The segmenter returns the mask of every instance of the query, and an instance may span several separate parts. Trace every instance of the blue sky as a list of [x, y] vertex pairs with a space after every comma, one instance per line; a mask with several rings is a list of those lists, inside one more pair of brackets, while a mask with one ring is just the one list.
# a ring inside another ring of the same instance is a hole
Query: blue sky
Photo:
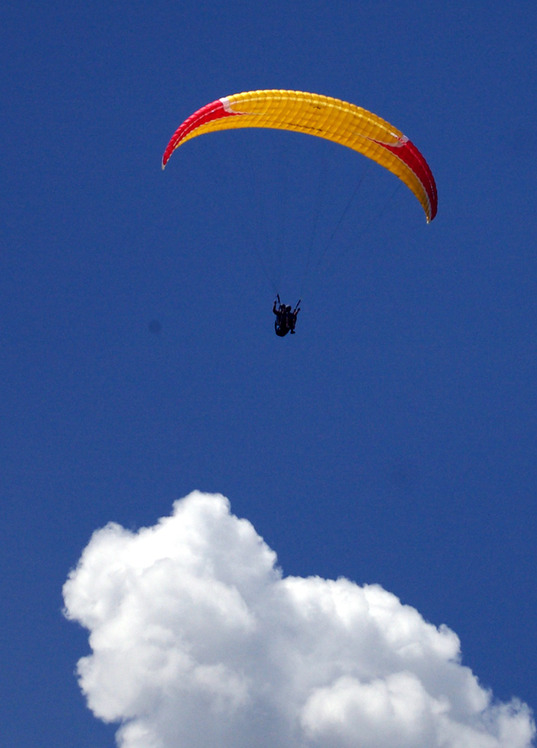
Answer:
[[[94, 532], [111, 520], [130, 530], [153, 525], [193, 489], [226, 495], [236, 516], [247, 518], [274, 551], [285, 574], [379, 584], [436, 626], [445, 623], [460, 637], [464, 663], [503, 702], [515, 696], [537, 705], [535, 552], [537, 288], [535, 189], [535, 3], [315, 2], [157, 2], [150, 3], [4, 3], [2, 10], [2, 128], [4, 219], [0, 224], [2, 544], [2, 723], [12, 746], [113, 746], [116, 726], [105, 726], [87, 709], [74, 675], [77, 660], [89, 651], [87, 632], [62, 617], [62, 585]], [[403, 130], [425, 155], [437, 179], [440, 212], [429, 227], [411, 194], [349, 151], [287, 133], [228, 133], [196, 139], [174, 154], [164, 174], [159, 165], [172, 131], [194, 110], [221, 96], [254, 88], [293, 88], [336, 96], [370, 109]], [[272, 332], [274, 281], [292, 303], [305, 291], [296, 335], [279, 340]], [[311, 249], [316, 275], [303, 287], [301, 275]], [[338, 221], [358, 182], [360, 186], [342, 221]]]

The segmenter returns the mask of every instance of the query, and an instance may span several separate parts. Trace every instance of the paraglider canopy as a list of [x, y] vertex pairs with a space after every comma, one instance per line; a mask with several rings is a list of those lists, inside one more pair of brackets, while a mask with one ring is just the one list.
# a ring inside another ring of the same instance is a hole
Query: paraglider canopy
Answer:
[[231, 129], [253, 127], [296, 131], [327, 139], [352, 149], [375, 161], [398, 177], [414, 194], [424, 209], [428, 223], [433, 220], [437, 212], [438, 199], [434, 177], [424, 157], [408, 138], [393, 126], [376, 115], [362, 108], [338, 99], [312, 93], [284, 90], [258, 90], [231, 95], [210, 103], [195, 112], [183, 122], [173, 135], [163, 155], [161, 167], [165, 167], [173, 151], [188, 140], [205, 133]]

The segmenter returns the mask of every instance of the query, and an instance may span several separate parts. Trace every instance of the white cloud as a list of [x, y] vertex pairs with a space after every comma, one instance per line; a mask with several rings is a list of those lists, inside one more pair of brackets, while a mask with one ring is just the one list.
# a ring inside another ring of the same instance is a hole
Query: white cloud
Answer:
[[94, 714], [102, 720], [122, 723], [117, 736], [120, 748], [351, 748], [529, 748], [535, 731], [531, 710], [523, 703], [498, 704], [461, 662], [459, 639], [449, 628], [430, 625], [417, 612], [377, 585], [359, 586], [345, 579], [284, 577], [276, 566], [276, 556], [247, 521], [233, 515], [225, 497], [195, 492], [174, 504], [173, 514], [134, 534], [113, 523], [95, 533], [63, 589], [67, 616], [89, 629], [91, 654], [78, 662], [80, 685]]

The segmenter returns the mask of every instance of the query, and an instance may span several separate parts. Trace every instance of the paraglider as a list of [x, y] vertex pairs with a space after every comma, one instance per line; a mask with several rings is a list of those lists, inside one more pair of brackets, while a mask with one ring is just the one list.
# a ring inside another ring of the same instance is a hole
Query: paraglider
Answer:
[[277, 295], [273, 305], [273, 312], [276, 316], [275, 325], [276, 336], [283, 337], [288, 333], [295, 334], [295, 327], [297, 319], [297, 316], [300, 310], [300, 299], [293, 310], [290, 305], [285, 305], [280, 300], [279, 293]]
[[206, 133], [230, 129], [255, 127], [296, 131], [320, 137], [340, 144], [360, 153], [376, 162], [393, 173], [412, 191], [422, 206], [428, 223], [433, 220], [437, 212], [438, 199], [434, 177], [424, 157], [408, 138], [391, 124], [365, 109], [338, 99], [318, 94], [286, 90], [257, 90], [224, 97], [208, 104], [195, 112], [180, 125], [167, 145], [162, 160], [163, 169], [174, 150], [192, 138]]
[[[299, 91], [272, 89], [250, 91], [223, 97], [204, 106], [188, 117], [174, 133], [163, 154], [162, 165], [164, 169], [174, 150], [194, 137], [207, 133], [240, 128], [263, 128], [293, 131], [312, 135], [340, 144], [365, 156], [394, 174], [414, 195], [422, 206], [428, 223], [437, 215], [438, 199], [434, 176], [424, 157], [408, 137], [392, 125], [366, 109], [332, 97]], [[294, 333], [300, 301], [294, 308], [281, 304], [278, 295], [273, 307], [276, 334], [280, 337]]]

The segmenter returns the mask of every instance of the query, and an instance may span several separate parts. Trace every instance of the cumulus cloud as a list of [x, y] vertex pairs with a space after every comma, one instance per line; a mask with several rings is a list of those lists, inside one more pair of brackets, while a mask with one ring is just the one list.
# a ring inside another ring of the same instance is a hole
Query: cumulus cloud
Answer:
[[114, 523], [96, 531], [64, 586], [65, 615], [89, 630], [91, 654], [78, 661], [79, 683], [96, 718], [120, 724], [116, 738], [120, 748], [357, 748], [528, 748], [536, 731], [530, 709], [522, 702], [497, 703], [460, 659], [460, 641], [448, 627], [430, 625], [417, 611], [377, 585], [359, 586], [346, 579], [284, 577], [276, 564], [276, 556], [248, 521], [233, 515], [226, 497], [195, 492], [174, 504], [172, 515], [161, 519], [155, 526], [131, 532]]

